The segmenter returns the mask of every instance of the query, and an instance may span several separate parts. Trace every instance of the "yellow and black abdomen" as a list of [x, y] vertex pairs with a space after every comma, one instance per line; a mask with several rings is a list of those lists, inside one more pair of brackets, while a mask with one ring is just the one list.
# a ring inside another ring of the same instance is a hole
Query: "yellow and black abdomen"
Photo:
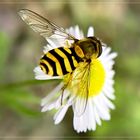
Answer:
[[76, 68], [78, 64], [81, 60], [81, 59], [75, 52], [74, 48], [66, 48], [60, 47], [62, 48], [58, 48], [51, 50], [44, 55], [40, 60], [40, 66], [43, 71], [47, 74], [53, 76], [61, 76], [71, 72]]

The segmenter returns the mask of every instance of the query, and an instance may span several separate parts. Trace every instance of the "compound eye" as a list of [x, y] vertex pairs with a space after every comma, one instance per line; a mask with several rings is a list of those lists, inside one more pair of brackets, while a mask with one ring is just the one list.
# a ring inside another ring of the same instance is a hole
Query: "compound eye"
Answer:
[[102, 51], [102, 45], [100, 41], [101, 40], [99, 40], [95, 37], [89, 37], [91, 40], [93, 50], [92, 51], [94, 57], [97, 58], [101, 55]]
[[99, 48], [98, 54], [98, 58], [102, 53], [102, 46], [101, 45], [97, 48]]
[[102, 53], [102, 45], [99, 41], [96, 46], [97, 53], [98, 53], [97, 57], [99, 57]]
[[92, 48], [92, 53], [96, 59], [98, 56], [98, 47], [97, 43], [93, 42], [92, 43], [92, 47], [89, 48]]
[[93, 53], [96, 58], [97, 58], [101, 55], [102, 51], [102, 47], [100, 43], [96, 42], [97, 43], [93, 42], [93, 48], [94, 46]]

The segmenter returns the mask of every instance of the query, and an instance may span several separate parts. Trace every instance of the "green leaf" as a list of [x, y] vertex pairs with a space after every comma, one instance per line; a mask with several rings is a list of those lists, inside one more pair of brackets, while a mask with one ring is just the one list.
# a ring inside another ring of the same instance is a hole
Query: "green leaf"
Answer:
[[0, 32], [0, 74], [1, 76], [4, 70], [4, 66], [6, 62], [7, 57], [9, 52], [9, 44], [10, 42], [8, 36], [6, 36], [6, 34], [2, 32]]

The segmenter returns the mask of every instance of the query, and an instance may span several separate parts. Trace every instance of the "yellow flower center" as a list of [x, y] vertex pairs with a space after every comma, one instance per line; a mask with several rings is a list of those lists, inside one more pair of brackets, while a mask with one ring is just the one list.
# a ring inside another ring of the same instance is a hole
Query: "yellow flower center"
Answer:
[[94, 96], [95, 96], [100, 93], [103, 87], [105, 79], [105, 72], [104, 68], [102, 64], [98, 59], [94, 59], [91, 63], [90, 70], [90, 78], [89, 93], [89, 97]]
[[105, 71], [103, 66], [99, 59], [93, 59], [89, 65], [87, 62], [83, 62], [79, 63], [78, 67], [76, 68], [72, 74], [67, 74], [69, 75], [64, 76], [64, 82], [66, 86], [67, 89], [71, 91], [71, 93], [73, 93], [77, 95], [78, 96], [86, 98], [88, 93], [88, 97], [90, 97], [98, 95], [101, 91], [103, 87], [105, 79]]

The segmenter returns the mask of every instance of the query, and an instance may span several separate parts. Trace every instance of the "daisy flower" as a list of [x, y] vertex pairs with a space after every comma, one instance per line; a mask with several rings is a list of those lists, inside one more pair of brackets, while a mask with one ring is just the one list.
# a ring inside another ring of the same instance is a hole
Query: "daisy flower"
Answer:
[[[62, 82], [56, 87], [44, 98], [43, 98], [41, 102], [42, 112], [50, 111], [55, 108], [56, 112], [53, 119], [55, 124], [59, 124], [63, 119], [69, 107], [72, 107], [73, 111], [73, 125], [74, 129], [78, 132], [85, 132], [88, 130], [96, 130], [96, 125], [101, 125], [101, 120], [110, 120], [110, 110], [115, 108], [115, 107], [111, 100], [115, 99], [114, 90], [113, 86], [114, 82], [113, 78], [115, 73], [113, 69], [114, 62], [114, 58], [118, 55], [114, 52], [111, 52], [111, 48], [106, 45], [107, 44], [102, 43], [103, 48], [101, 56], [91, 61], [90, 68], [85, 69], [86, 64], [81, 62], [78, 66], [74, 71], [72, 75], [68, 74], [64, 76], [50, 76], [44, 73], [39, 66], [34, 69], [35, 74], [35, 78], [40, 80], [57, 79], [62, 79]], [[52, 37], [47, 38], [48, 45], [44, 47], [44, 53], [46, 53], [50, 50], [62, 46], [68, 46], [72, 43], [68, 40], [64, 40], [60, 38], [55, 35], [50, 36]], [[66, 31], [78, 39], [83, 39], [85, 34], [80, 30], [78, 26], [70, 28]], [[89, 27], [87, 34], [87, 37], [94, 36], [94, 31], [93, 27]], [[90, 77], [86, 77], [86, 74], [82, 74], [84, 73], [90, 73]], [[88, 91], [88, 96], [84, 94]], [[88, 89], [86, 86], [88, 82]]]

